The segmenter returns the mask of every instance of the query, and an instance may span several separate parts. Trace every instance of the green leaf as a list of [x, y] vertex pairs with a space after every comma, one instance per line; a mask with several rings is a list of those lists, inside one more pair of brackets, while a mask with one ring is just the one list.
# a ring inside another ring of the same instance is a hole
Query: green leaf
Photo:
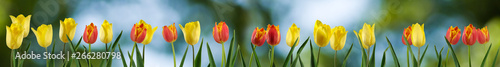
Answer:
[[353, 43], [352, 43], [348, 51], [346, 56], [345, 56], [342, 66], [343, 67], [347, 66], [346, 65], [346, 63], [351, 52], [353, 47]]
[[207, 50], [210, 63], [210, 65], [209, 63], [210, 67], [216, 67], [215, 64], [211, 50], [209, 44], [207, 42], [206, 46], [207, 44]]
[[[74, 47], [78, 48], [77, 47], [79, 46], [73, 46], [74, 44], [69, 40], [69, 36], [66, 36], [66, 37], [68, 40], [70, 44], [69, 47], [70, 45], [70, 51], [73, 53], [75, 53], [76, 49]], [[74, 59], [75, 58], [70, 58], [70, 62], [69, 60], [66, 64], [66, 67], [70, 67], [72, 63], [72, 62]], [[77, 63], [76, 67], [80, 67], [80, 63], [78, 59], [76, 62]], [[83, 37], [80, 37], [79, 42], [81, 42], [82, 38]], [[78, 42], [78, 44], [79, 44], [79, 43]]]
[[255, 50], [256, 47], [252, 44], [251, 43], [252, 50], [254, 54], [255, 59], [257, 66], [257, 67], [261, 67], [260, 61], [257, 54]]
[[385, 67], [386, 57], [386, 53], [389, 48], [390, 47], [386, 48], [383, 54], [381, 65], [381, 67]]
[[386, 39], [388, 43], [389, 47], [391, 51], [392, 57], [393, 55], [393, 59], [395, 63], [396, 65], [397, 63], [396, 67], [400, 67], [400, 64], [398, 60], [397, 55], [396, 55], [393, 47], [391, 43], [387, 37], [386, 35]]
[[419, 60], [419, 64], [417, 65], [421, 66], [422, 62], [422, 60], [424, 57], [426, 53], [427, 49], [429, 45], [430, 44], [428, 44], [425, 49], [422, 55]]
[[246, 67], [245, 61], [243, 55], [242, 56], [243, 52], [242, 54], [241, 50], [237, 50], [241, 53], [239, 54], [243, 67]]
[[[297, 59], [301, 56], [299, 56], [305, 46], [306, 46], [307, 42], [309, 42], [309, 38], [311, 37], [308, 37], [303, 43], [299, 49], [298, 48], [296, 55], [298, 55], [294, 58]], [[299, 60], [293, 60], [293, 64], [292, 62], [291, 67], [297, 67], [295, 66], [298, 61]]]
[[358, 37], [359, 44], [361, 48], [362, 54], [362, 62], [361, 67], [367, 67], [367, 65], [366, 61], [369, 61], [366, 59], [368, 59], [364, 48], [363, 47], [360, 39]]
[[301, 58], [300, 57], [300, 55], [298, 55], [299, 57], [299, 59], [298, 57], [301, 67], [305, 67]]
[[186, 49], [182, 58], [180, 65], [180, 67], [183, 67], [184, 62], [186, 57], [186, 55], [188, 51], [189, 45], [187, 45]]
[[[20, 62], [16, 64], [18, 64], [17, 67], [23, 67], [23, 65], [24, 59], [18, 59], [18, 62]], [[31, 44], [31, 43], [30, 41], [26, 49], [26, 50], [23, 51], [27, 51], [28, 52], [30, 48]]]
[[[229, 67], [229, 62], [230, 62], [233, 49], [234, 42], [235, 36], [236, 35], [233, 35], [233, 37], [231, 39], [229, 53], [227, 54], [228, 56], [226, 57], [228, 58], [222, 61], [227, 61], [224, 63], [226, 64], [222, 66]], [[233, 34], [236, 34], [235, 33], [235, 32], [233, 29]]]
[[203, 43], [203, 39], [202, 37], [202, 41], [201, 41], [198, 53], [196, 54], [195, 63], [194, 67], [201, 67], [201, 55], [203, 54], [201, 54]]
[[144, 61], [142, 57], [141, 52], [140, 52], [138, 47], [137, 44], [134, 44], [135, 47], [136, 45], [135, 50], [137, 54], [136, 53], [137, 67], [144, 67]]
[[296, 45], [295, 45], [299, 39], [297, 38], [294, 43], [292, 47], [291, 48], [291, 49], [288, 54], [283, 65], [283, 67], [287, 67], [288, 63], [289, 62], [291, 57], [289, 56], [291, 56]]
[[310, 53], [311, 57], [311, 60], [310, 58], [311, 61], [310, 60], [311, 63], [311, 67], [317, 67], [315, 66], [316, 62], [315, 64], [314, 51], [312, 50], [314, 50], [312, 46], [312, 43], [310, 41], [310, 47], [311, 55]]
[[[412, 59], [413, 63], [413, 66], [418, 67], [418, 65], [417, 60], [416, 60], [413, 52], [410, 45], [406, 44], [407, 48], [407, 49], [411, 54]], [[409, 43], [405, 37], [404, 39], [406, 43]]]
[[[234, 67], [234, 65], [236, 58], [238, 55], [240, 51], [240, 46], [237, 45], [237, 51], [236, 49], [235, 54], [232, 59], [230, 65], [230, 67]], [[228, 56], [229, 56], [229, 55], [228, 54]]]
[[439, 53], [438, 62], [439, 63], [438, 66], [439, 67], [443, 66], [441, 65], [442, 61], [442, 57], [441, 54], [444, 48], [445, 47], [441, 48], [441, 49]]
[[131, 63], [130, 67], [135, 67], [136, 66], [132, 56], [129, 51], [128, 54], [130, 61], [130, 65]]
[[375, 62], [374, 64], [375, 60], [375, 54], [376, 44], [372, 45], [374, 46], [373, 50], [372, 55], [369, 61], [370, 63], [369, 62], [369, 67], [375, 67]]
[[493, 60], [492, 67], [496, 67], [495, 66], [499, 52], [500, 52], [500, 49], [498, 49], [494, 59]]
[[120, 45], [118, 45], [119, 49], [122, 62], [123, 66], [123, 67], [127, 67], [127, 64], [125, 59]]
[[[117, 38], [116, 38], [114, 43], [110, 45], [113, 46], [108, 48], [112, 49], [109, 51], [114, 52], [116, 47], [116, 46], [118, 43], [118, 42], [120, 39], [122, 35], [122, 32], [124, 31], [121, 31]], [[105, 67], [111, 67], [112, 65], [112, 56], [109, 56], [107, 60], [107, 65], [106, 63], [107, 66]], [[121, 52], [120, 51], [120, 53], [121, 53]], [[123, 56], [122, 55], [122, 57], [123, 57]]]
[[484, 58], [481, 64], [481, 67], [484, 67], [484, 63], [485, 63], [487, 58], [492, 45], [491, 43]]
[[444, 38], [447, 43], [449, 48], [450, 48], [452, 55], [453, 58], [455, 63], [456, 67], [460, 67], [460, 65], [456, 55], [453, 49], [453, 48], [449, 42], [446, 38], [445, 36]]
[[[53, 67], [55, 66], [54, 61], [54, 59], [49, 59], [49, 64], [52, 64], [48, 66]], [[54, 53], [56, 44], [54, 43], [55, 41], [52, 42], [53, 46], [52, 44], [52, 49], [51, 53]]]

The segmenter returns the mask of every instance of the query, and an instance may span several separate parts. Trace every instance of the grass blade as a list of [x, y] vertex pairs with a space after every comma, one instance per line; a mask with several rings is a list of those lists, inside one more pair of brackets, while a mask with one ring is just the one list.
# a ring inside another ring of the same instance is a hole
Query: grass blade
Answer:
[[345, 67], [346, 65], [347, 60], [351, 52], [353, 47], [353, 43], [352, 42], [351, 46], [348, 51], [347, 55], [346, 55], [342, 65], [342, 67]]
[[203, 39], [202, 37], [202, 41], [201, 41], [198, 53], [196, 54], [195, 63], [194, 67], [201, 67], [201, 55], [203, 54], [201, 54], [203, 43]]
[[180, 67], [183, 67], [186, 56], [186, 55], [188, 51], [189, 45], [187, 45], [186, 49], [182, 58], [180, 65]]
[[491, 48], [492, 44], [490, 44], [490, 45], [485, 56], [484, 57], [484, 58], [481, 64], [481, 67], [484, 67], [484, 65], [488, 56], [489, 52]]
[[207, 42], [206, 46], [207, 44], [207, 51], [210, 63], [210, 65], [209, 63], [210, 67], [216, 67], [215, 64], [211, 50], [209, 44]]
[[400, 67], [400, 64], [396, 54], [395, 53], [394, 49], [391, 43], [387, 37], [386, 35], [386, 39], [388, 43], [389, 47], [391, 51], [392, 57], [393, 55], [393, 59], [395, 63], [396, 65], [397, 63], [396, 67]]
[[293, 51], [294, 50], [296, 45], [295, 45], [298, 41], [300, 39], [297, 38], [294, 43], [293, 46], [292, 46], [290, 51], [289, 51], [287, 56], [283, 65], [283, 67], [287, 67], [288, 66], [288, 62], [289, 62], [291, 57], [290, 56], [292, 55]]
[[311, 63], [311, 67], [317, 67], [315, 66], [316, 62], [315, 64], [314, 51], [312, 50], [314, 50], [312, 46], [312, 43], [310, 41], [310, 47], [311, 55], [310, 53], [311, 57], [311, 60], [310, 58], [311, 61], [310, 60]]
[[418, 66], [419, 65], [420, 66], [422, 62], [422, 60], [424, 57], [426, 53], [427, 49], [429, 45], [429, 43], [424, 50], [424, 51], [421, 57], [420, 58]]
[[386, 53], [389, 48], [386, 48], [383, 54], [381, 65], [381, 67], [385, 67], [386, 57]]
[[255, 50], [256, 47], [252, 44], [251, 43], [252, 50], [254, 54], [255, 59], [257, 66], [257, 67], [261, 67], [260, 61], [257, 54]]
[[447, 43], [447, 44], [451, 51], [452, 56], [454, 60], [456, 67], [460, 67], [460, 65], [456, 55], [453, 49], [453, 48], [449, 42], [446, 38], [445, 36], [444, 38]]

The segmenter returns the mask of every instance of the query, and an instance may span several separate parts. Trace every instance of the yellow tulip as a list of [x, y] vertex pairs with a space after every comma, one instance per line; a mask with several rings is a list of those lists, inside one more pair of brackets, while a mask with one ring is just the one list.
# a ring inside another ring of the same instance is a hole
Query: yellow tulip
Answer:
[[413, 24], [412, 27], [411, 36], [412, 34], [411, 38], [412, 40], [412, 44], [417, 47], [420, 47], [424, 45], [426, 41], [425, 36], [424, 28], [424, 24], [421, 25], [417, 23], [415, 24]]
[[47, 25], [43, 24], [36, 29], [38, 30], [36, 30], [33, 28], [31, 28], [36, 37], [38, 42], [41, 47], [48, 48], [46, 47], [50, 46], [51, 42], [52, 42], [53, 32], [52, 25], [48, 24], [50, 25]]
[[314, 34], [314, 40], [317, 46], [318, 45], [319, 47], [323, 47], [327, 45], [328, 45], [329, 41], [330, 38], [332, 34], [331, 29], [332, 28], [328, 25], [322, 23], [321, 21], [317, 20], [315, 24], [314, 29], [313, 36]]
[[298, 40], [296, 39], [300, 39], [300, 28], [297, 27], [295, 23], [293, 23], [291, 27], [289, 29], [287, 33], [286, 40], [287, 45], [290, 47], [292, 47], [294, 44], [295, 40], [297, 40], [297, 42], [295, 44], [296, 46], [300, 40]]
[[6, 26], [6, 32], [7, 30], [6, 37], [6, 41], [8, 48], [13, 49], [18, 49], [22, 44], [24, 32], [22, 31], [24, 31], [22, 26], [18, 23], [12, 23], [11, 26], [12, 27]]
[[25, 16], [21, 14], [16, 17], [11, 15], [10, 16], [12, 23], [19, 23], [20, 25], [21, 27], [22, 25], [24, 35], [23, 36], [23, 37], [27, 37], [28, 33], [29, 35], [29, 31], [30, 25], [31, 15], [29, 15], [25, 17]]
[[147, 30], [145, 39], [144, 40], [142, 43], [142, 44], [146, 45], [150, 43], [152, 41], [153, 35], [155, 32], [157, 28], [158, 27], [151, 28], [153, 27], [149, 24], [147, 24], [142, 20], [141, 19], [140, 23], [146, 24], [144, 25]]
[[199, 40], [200, 34], [200, 26], [199, 21], [195, 21], [197, 22], [190, 22], [185, 25], [185, 27], [184, 27], [180, 24], [179, 24], [182, 31], [184, 35], [184, 38], [187, 43], [191, 45], [195, 45]]
[[330, 40], [331, 42], [330, 44], [332, 49], [335, 50], [339, 50], [343, 49], [344, 46], [346, 41], [346, 36], [348, 32], [348, 30], [347, 32], [343, 26], [337, 26], [333, 28], [332, 31], [333, 36], [332, 36]]
[[354, 32], [359, 39], [360, 39], [363, 46], [363, 48], [367, 49], [371, 47], [374, 43], [375, 45], [376, 39], [375, 40], [374, 30], [375, 24], [371, 25], [369, 25], [365, 23], [364, 22], [363, 28], [359, 30], [359, 33], [355, 31]]
[[104, 21], [100, 28], [99, 32], [99, 36], [100, 40], [104, 43], [110, 43], [112, 41], [113, 35], [112, 24], [111, 24], [106, 20], [104, 20]]
[[65, 43], [66, 43], [68, 42], [67, 35], [71, 41], [74, 37], [74, 36], [76, 29], [77, 23], [74, 22], [76, 21], [72, 18], [65, 18], [64, 21], [60, 20], [59, 36], [60, 40]]

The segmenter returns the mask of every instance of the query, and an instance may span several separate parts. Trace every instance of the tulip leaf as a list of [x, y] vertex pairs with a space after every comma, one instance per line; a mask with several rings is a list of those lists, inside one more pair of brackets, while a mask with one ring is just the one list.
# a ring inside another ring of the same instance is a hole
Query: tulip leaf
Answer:
[[[303, 43], [299, 49], [298, 48], [296, 55], [298, 55], [294, 58], [297, 59], [301, 57], [299, 56], [303, 49], [306, 45], [309, 40], [310, 37], [308, 37]], [[296, 66], [297, 60], [293, 60], [293, 64], [292, 62], [291, 67], [296, 67], [295, 64]]]
[[[18, 64], [17, 67], [23, 67], [23, 65], [24, 59], [18, 59], [18, 62], [20, 62], [16, 64]], [[27, 47], [26, 50], [23, 51], [29, 51], [31, 44], [31, 42], [29, 42]]]
[[453, 49], [453, 48], [449, 42], [446, 38], [446, 35], [444, 38], [447, 43], [448, 46], [451, 51], [452, 55], [453, 58], [456, 66], [459, 67], [460, 67], [460, 65], [456, 55]]
[[499, 52], [500, 52], [500, 49], [498, 49], [494, 59], [493, 58], [493, 62], [491, 66], [494, 67], [495, 67], [495, 66]]
[[207, 44], [207, 51], [210, 63], [210, 65], [209, 63], [210, 67], [216, 67], [215, 64], [211, 50], [209, 44], [207, 42], [206, 46]]
[[256, 47], [252, 44], [251, 43], [252, 50], [254, 54], [255, 59], [257, 66], [257, 67], [261, 67], [260, 61], [257, 54], [255, 50]]
[[[78, 48], [80, 45], [82, 41], [82, 37], [81, 37], [78, 42], [76, 46], [75, 46], [72, 48], [76, 50], [74, 51], [78, 50]], [[68, 38], [69, 38], [69, 37], [68, 36]]]
[[300, 55], [298, 55], [299, 59], [298, 57], [301, 67], [305, 67], [301, 58], [300, 59]]
[[396, 65], [397, 63], [396, 67], [400, 67], [400, 64], [398, 60], [397, 55], [396, 55], [393, 47], [391, 43], [387, 37], [386, 35], [386, 39], [388, 43], [389, 47], [391, 51], [392, 57], [393, 55], [393, 59], [395, 63]]
[[243, 52], [242, 54], [241, 50], [238, 51], [240, 52], [239, 56], [241, 60], [243, 67], [246, 67], [245, 61], [243, 55], [242, 56]]
[[440, 53], [439, 51], [438, 63], [439, 61], [438, 67], [439, 67], [443, 66], [441, 65], [442, 61], [442, 57], [441, 54], [444, 48], [445, 47], [441, 48]]
[[144, 67], [144, 61], [142, 57], [141, 52], [140, 52], [138, 47], [137, 44], [134, 44], [136, 53], [137, 53], [136, 56], [137, 63], [137, 67]]
[[230, 65], [230, 67], [234, 67], [234, 63], [236, 59], [236, 58], [238, 55], [240, 51], [240, 47], [241, 46], [237, 45], [237, 51], [236, 49], [235, 54], [232, 59]]
[[376, 44], [372, 45], [374, 46], [373, 50], [372, 55], [369, 61], [369, 65], [367, 66], [371, 67], [375, 67], [375, 62], [374, 64], [375, 60], [375, 54]]
[[[412, 58], [413, 64], [413, 66], [418, 67], [418, 65], [417, 60], [416, 60], [413, 52], [410, 45], [406, 44], [405, 44], [407, 47], [407, 49], [410, 53]], [[405, 37], [404, 40], [406, 43], [409, 43], [407, 39]]]
[[484, 65], [486, 61], [491, 48], [492, 44], [490, 44], [490, 45], [485, 56], [484, 57], [484, 58], [481, 64], [481, 67], [484, 67]]
[[122, 50], [120, 45], [118, 45], [120, 53], [121, 59], [122, 61], [123, 67], [127, 67], [126, 61], [123, 54]]
[[343, 67], [347, 66], [346, 65], [347, 60], [351, 52], [353, 47], [353, 43], [352, 43], [348, 51], [346, 56], [345, 56], [342, 66]]
[[366, 63], [368, 60], [365, 50], [363, 47], [361, 40], [361, 39], [358, 38], [359, 44], [361, 48], [362, 54], [362, 62], [361, 67], [367, 67], [367, 63]]
[[426, 53], [427, 49], [429, 45], [429, 43], [424, 50], [423, 54], [422, 55], [419, 60], [419, 65], [418, 63], [419, 67], [422, 63], [422, 60], [424, 57]]
[[[122, 32], [124, 31], [121, 31], [117, 38], [116, 38], [114, 43], [110, 45], [112, 46], [108, 48], [112, 49], [110, 51], [110, 52], [114, 52], [116, 47], [117, 44], [118, 46], [118, 41], [119, 41], [122, 35]], [[105, 67], [111, 67], [112, 63], [112, 56], [109, 56], [107, 60], [107, 65], [106, 63], [107, 66]], [[120, 53], [121, 53], [121, 52], [120, 51]]]
[[189, 45], [187, 45], [186, 49], [182, 58], [180, 65], [180, 67], [183, 67], [186, 56], [186, 55], [188, 51]]
[[311, 57], [310, 61], [311, 59], [310, 63], [311, 61], [311, 67], [317, 67], [315, 66], [316, 62], [315, 64], [314, 52], [313, 49], [314, 51], [311, 41], [310, 43], [310, 47], [311, 55], [310, 53]]
[[196, 55], [194, 67], [201, 67], [201, 55], [203, 54], [201, 54], [203, 43], [203, 39], [202, 37], [202, 41], [201, 41], [198, 53]]
[[[383, 54], [381, 65], [381, 67], [385, 67], [386, 57], [386, 53], [389, 48], [390, 47], [386, 48]], [[373, 66], [374, 66], [374, 65], [373, 64]]]
[[129, 51], [128, 54], [130, 61], [130, 67], [136, 67], [135, 63], [131, 54], [130, 53]]
[[231, 39], [229, 53], [226, 55], [228, 55], [226, 60], [221, 60], [223, 61], [227, 61], [224, 63], [226, 64], [221, 66], [229, 67], [229, 63], [227, 62], [230, 62], [231, 58], [230, 54], [231, 55], [232, 55], [234, 42], [235, 37], [234, 33], [235, 34], [234, 32], [236, 31], [233, 31], [233, 37]]
[[283, 67], [287, 67], [288, 63], [289, 62], [291, 57], [289, 56], [291, 56], [296, 45], [295, 45], [298, 41], [300, 39], [297, 38], [294, 42], [292, 47], [291, 48], [291, 49], [288, 54], [283, 65]]
[[[76, 49], [74, 47], [78, 48], [78, 46], [73, 46], [74, 44], [68, 39], [70, 39], [69, 36], [66, 36], [70, 44], [69, 47], [70, 45], [70, 51], [73, 53], [75, 53]], [[66, 66], [69, 67], [71, 66], [72, 62], [74, 59], [75, 58], [70, 58], [70, 61], [68, 61]], [[77, 60], [76, 63], [77, 63], [76, 67], [80, 67], [79, 60]], [[80, 37], [79, 42], [80, 43], [82, 39], [82, 37]]]

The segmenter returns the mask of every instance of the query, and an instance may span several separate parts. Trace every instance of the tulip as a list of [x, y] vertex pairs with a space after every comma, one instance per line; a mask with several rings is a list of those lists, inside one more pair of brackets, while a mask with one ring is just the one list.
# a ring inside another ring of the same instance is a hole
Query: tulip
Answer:
[[6, 26], [6, 32], [7, 30], [6, 37], [6, 44], [8, 48], [13, 49], [18, 49], [22, 44], [24, 33], [24, 28], [20, 25], [22, 24], [16, 23], [12, 23], [10, 27], [8, 26]]
[[267, 40], [268, 44], [272, 46], [274, 46], [278, 45], [281, 39], [279, 28], [279, 24], [278, 26], [268, 24], [267, 33], [266, 35], [268, 39]]
[[417, 23], [412, 25], [411, 37], [413, 46], [417, 47], [421, 47], [421, 46], [425, 45], [426, 39], [425, 39], [424, 24], [421, 25]]
[[162, 34], [164, 38], [167, 42], [172, 43], [176, 41], [177, 37], [177, 31], [175, 25], [175, 23], [172, 23], [174, 24], [167, 26], [169, 27], [165, 26], [163, 28]]
[[476, 41], [477, 37], [475, 36], [478, 34], [475, 34], [476, 29], [475, 28], [472, 24], [467, 25], [469, 26], [464, 27], [464, 33], [462, 35], [462, 42], [466, 45], [474, 45]]
[[199, 21], [195, 21], [197, 22], [190, 22], [185, 25], [185, 27], [183, 27], [183, 26], [179, 24], [184, 35], [184, 39], [185, 39], [187, 43], [193, 46], [194, 45], [199, 41], [200, 33], [200, 26]]
[[110, 43], [112, 41], [113, 35], [112, 24], [111, 24], [106, 20], [104, 20], [103, 25], [102, 23], [100, 30], [99, 28], [99, 32], [102, 32], [100, 33], [99, 33], [99, 37], [102, 42], [105, 43]]
[[147, 24], [143, 21], [140, 22], [143, 22], [145, 24], [145, 28], [148, 30], [145, 37], [144, 41], [141, 43], [145, 45], [150, 43], [152, 41], [153, 35], [155, 32], [157, 28], [158, 27], [151, 28], [153, 27], [149, 24]]
[[375, 38], [374, 31], [375, 24], [371, 25], [369, 25], [365, 23], [363, 26], [363, 28], [359, 30], [359, 32], [358, 34], [355, 30], [354, 32], [359, 39], [361, 40], [361, 45], [362, 43], [363, 48], [368, 49], [374, 44], [375, 44], [376, 40]]
[[91, 44], [95, 43], [95, 42], [97, 38], [98, 32], [97, 33], [97, 28], [92, 22], [90, 25], [86, 25], [86, 27], [83, 35], [83, 39], [86, 43]]
[[225, 22], [221, 22], [217, 24], [216, 22], [215, 25], [217, 26], [213, 27], [213, 31], [212, 33], [214, 38], [216, 42], [221, 44], [227, 41], [229, 36], [228, 26], [227, 26]]
[[256, 28], [255, 28], [252, 34], [251, 40], [252, 44], [256, 45], [257, 46], [262, 46], [267, 38], [268, 37], [264, 35], [268, 32], [266, 31], [262, 28], [259, 29], [258, 27]]
[[411, 35], [412, 27], [410, 26], [407, 28], [405, 28], [401, 39], [404, 45], [405, 45], [408, 43], [406, 43], [404, 39], [406, 38], [409, 43], [408, 44], [411, 45], [412, 45]]
[[486, 27], [479, 29], [475, 30], [478, 32], [476, 32], [478, 36], [477, 39], [480, 44], [484, 44], [490, 40], [489, 31], [488, 33], [487, 25]]
[[317, 20], [315, 24], [313, 33], [314, 37], [314, 40], [317, 46], [318, 45], [319, 47], [323, 47], [327, 45], [328, 45], [329, 41], [329, 38], [330, 40], [332, 34], [331, 29], [332, 28], [328, 25], [322, 23], [321, 21]]
[[21, 27], [22, 25], [23, 31], [23, 37], [27, 37], [29, 33], [30, 24], [31, 16], [32, 15], [29, 15], [25, 17], [25, 16], [21, 14], [16, 17], [11, 15], [10, 16], [12, 23], [19, 23], [20, 25]]
[[457, 27], [459, 26], [454, 27], [453, 26], [449, 27], [449, 28], [446, 35], [446, 39], [453, 45], [457, 44], [460, 39], [461, 35], [460, 36], [461, 32], [461, 30]]
[[42, 47], [47, 48], [49, 45], [50, 47], [50, 45], [52, 41], [53, 31], [52, 26], [51, 24], [47, 25], [43, 24], [36, 29], [38, 30], [36, 30], [33, 28], [31, 28], [31, 29], [37, 38], [38, 44]]
[[174, 60], [174, 67], [176, 67], [175, 55], [175, 51], [174, 47], [173, 42], [175, 42], [177, 38], [177, 32], [175, 27], [175, 23], [172, 24], [168, 26], [169, 27], [165, 26], [164, 25], [162, 33], [164, 40], [165, 40], [170, 43], [171, 43], [172, 49]]
[[130, 39], [136, 43], [140, 43], [144, 41], [147, 31], [147, 28], [145, 28], [145, 24], [146, 25], [144, 21], [142, 20], [139, 21], [141, 22], [134, 24], [134, 25], [131, 31], [130, 37], [132, 38]]
[[64, 21], [60, 20], [59, 36], [60, 40], [65, 43], [69, 42], [67, 38], [68, 36], [70, 41], [71, 40], [75, 37], [74, 36], [76, 29], [77, 23], [74, 22], [76, 21], [72, 18], [65, 18]]
[[332, 49], [337, 51], [338, 50], [344, 49], [343, 48], [345, 44], [346, 38], [346, 34], [347, 36], [348, 30], [347, 32], [343, 26], [337, 26], [333, 28], [332, 31], [333, 36], [332, 36], [330, 40], [331, 42], [330, 44]]
[[[300, 39], [300, 28], [297, 27], [295, 23], [293, 23], [291, 27], [289, 29], [287, 33], [286, 40], [287, 45], [290, 47], [291, 47], [298, 44], [299, 40], [296, 39]], [[295, 41], [295, 45], [294, 43]]]

